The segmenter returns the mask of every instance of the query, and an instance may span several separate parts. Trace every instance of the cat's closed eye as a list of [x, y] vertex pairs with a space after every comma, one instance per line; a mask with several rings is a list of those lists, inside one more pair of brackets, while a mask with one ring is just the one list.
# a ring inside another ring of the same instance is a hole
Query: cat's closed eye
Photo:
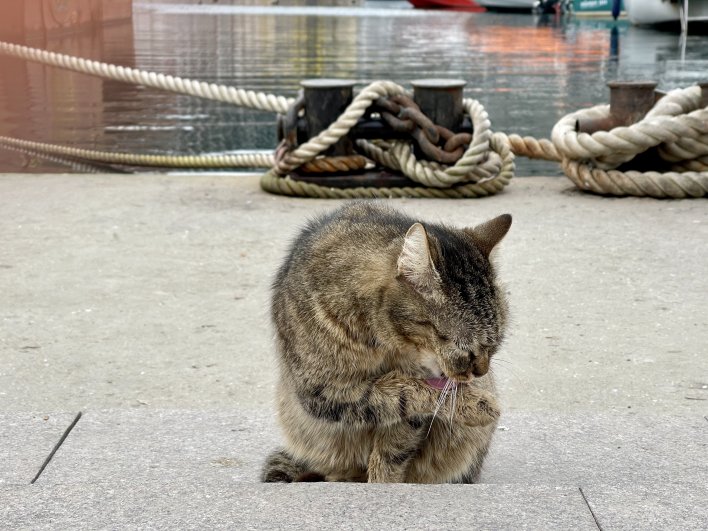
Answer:
[[419, 326], [427, 329], [436, 335], [440, 341], [445, 342], [449, 342], [451, 338], [438, 329], [432, 321], [424, 320], [419, 320], [414, 323]]

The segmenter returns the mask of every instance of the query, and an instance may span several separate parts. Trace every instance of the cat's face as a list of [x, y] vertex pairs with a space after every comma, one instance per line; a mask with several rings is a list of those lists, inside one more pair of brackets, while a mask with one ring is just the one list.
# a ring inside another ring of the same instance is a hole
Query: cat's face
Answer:
[[424, 366], [438, 368], [439, 374], [432, 370], [433, 376], [448, 376], [459, 382], [465, 382], [487, 373], [491, 357], [495, 354], [503, 339], [506, 322], [507, 308], [503, 297], [498, 297], [494, 294], [490, 294], [491, 300], [480, 300], [479, 304], [483, 307], [481, 312], [478, 308], [471, 308], [453, 295], [440, 304], [428, 305], [427, 309], [431, 318], [422, 331], [427, 356], [423, 360]]
[[419, 365], [424, 369], [423, 373], [431, 377], [447, 376], [459, 382], [466, 382], [487, 373], [491, 359], [503, 341], [507, 319], [507, 304], [502, 293], [496, 287], [475, 299], [476, 304], [464, 300], [459, 293], [456, 286], [451, 286], [444, 290], [442, 296], [433, 300], [412, 300], [406, 313], [409, 323], [404, 327], [406, 338], [415, 345], [413, 351]]
[[488, 254], [507, 232], [511, 222], [510, 216], [501, 216], [474, 229], [462, 230], [431, 228], [430, 235], [420, 224], [416, 224], [408, 231], [398, 263], [398, 279], [405, 284], [401, 306], [399, 328], [408, 340], [414, 344], [418, 363], [431, 377], [445, 376], [464, 383], [487, 373], [490, 360], [502, 342], [506, 327], [508, 310], [504, 294], [496, 283]]

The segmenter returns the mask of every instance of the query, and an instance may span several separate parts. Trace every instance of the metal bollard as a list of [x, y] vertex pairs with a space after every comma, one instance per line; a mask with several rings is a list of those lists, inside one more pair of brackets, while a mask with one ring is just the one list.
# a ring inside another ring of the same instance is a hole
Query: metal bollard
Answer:
[[608, 117], [600, 119], [576, 120], [575, 132], [593, 133], [601, 130], [608, 131], [616, 127], [631, 125], [641, 120], [654, 105], [657, 98], [655, 91], [657, 83], [648, 81], [614, 81], [607, 84], [610, 89], [610, 113]]
[[[353, 88], [356, 82], [349, 80], [327, 79], [309, 79], [301, 82], [304, 92], [305, 118], [306, 122], [307, 138], [312, 138], [331, 125], [342, 113], [353, 100]], [[354, 152], [350, 138], [345, 136], [327, 150], [324, 154], [328, 156], [351, 156]]]
[[463, 90], [466, 84], [465, 80], [447, 79], [423, 79], [410, 82], [414, 89], [414, 100], [424, 114], [436, 124], [455, 132], [459, 131], [462, 125], [464, 115], [463, 102]]

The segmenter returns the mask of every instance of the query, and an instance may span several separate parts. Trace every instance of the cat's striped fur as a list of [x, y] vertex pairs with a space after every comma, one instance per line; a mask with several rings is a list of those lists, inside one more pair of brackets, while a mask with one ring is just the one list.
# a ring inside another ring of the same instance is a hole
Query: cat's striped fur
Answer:
[[[377, 203], [363, 202], [349, 204], [308, 224], [295, 241], [273, 284], [272, 311], [279, 359], [278, 412], [286, 440], [285, 448], [275, 452], [267, 459], [262, 476], [263, 481], [288, 481], [309, 480], [391, 482], [473, 482], [477, 479], [500, 412], [488, 361], [502, 342], [507, 320], [507, 305], [488, 255], [510, 228], [511, 217], [506, 214], [472, 229], [456, 229], [433, 223], [422, 223]], [[441, 391], [426, 383], [426, 378], [446, 376], [453, 391], [440, 403]]]

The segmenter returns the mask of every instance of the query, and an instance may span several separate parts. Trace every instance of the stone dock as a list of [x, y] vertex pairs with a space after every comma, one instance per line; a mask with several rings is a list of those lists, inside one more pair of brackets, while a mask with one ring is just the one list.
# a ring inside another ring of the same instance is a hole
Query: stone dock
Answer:
[[282, 439], [274, 419], [275, 358], [268, 310], [270, 282], [291, 238], [309, 217], [337, 206], [339, 201], [279, 197], [260, 192], [257, 176], [204, 174], [78, 175], [3, 175], [0, 181], [0, 527], [7, 529], [131, 528], [330, 529], [707, 529], [708, 523], [708, 210], [706, 201], [602, 197], [581, 193], [565, 178], [516, 178], [500, 195], [476, 200], [390, 200], [392, 205], [422, 219], [469, 226], [508, 211], [515, 222], [499, 251], [500, 275], [507, 285], [512, 311], [511, 334], [493, 366], [502, 392], [504, 413], [479, 485], [259, 484], [257, 477], [262, 458]]

